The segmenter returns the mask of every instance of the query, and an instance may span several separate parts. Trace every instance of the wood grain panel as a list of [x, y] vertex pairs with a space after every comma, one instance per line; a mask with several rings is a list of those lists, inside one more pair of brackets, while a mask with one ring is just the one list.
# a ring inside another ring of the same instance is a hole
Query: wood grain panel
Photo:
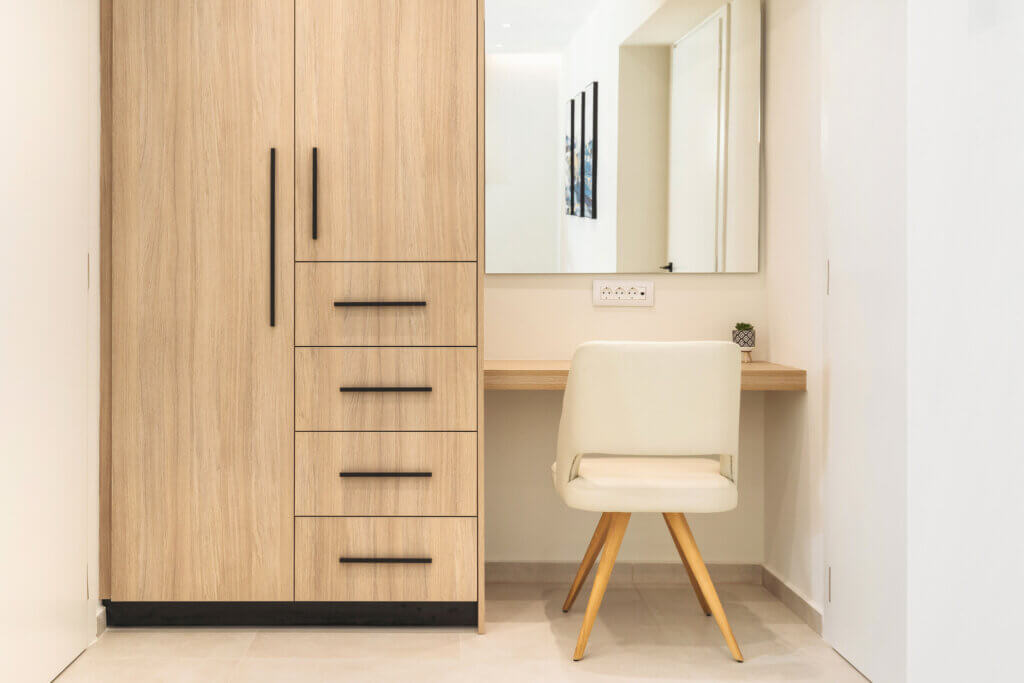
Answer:
[[[299, 260], [474, 260], [477, 253], [477, 149], [476, 0], [296, 0], [296, 48], [297, 252]], [[318, 239], [312, 239], [312, 148], [318, 148]]]
[[477, 295], [478, 317], [477, 343], [478, 457], [478, 549], [478, 634], [486, 633], [485, 567], [484, 474], [485, 458], [484, 429], [484, 342], [483, 335], [485, 276], [485, 226], [486, 222], [485, 191], [486, 148], [485, 139], [485, 92], [485, 60], [484, 56], [485, 34], [485, 21], [484, 0], [477, 0], [477, 51], [476, 60], [477, 82], [477, 247], [479, 256], [477, 263]]
[[[296, 518], [296, 601], [474, 601], [477, 595], [476, 540], [476, 518], [401, 518], [395, 517], [317, 518]], [[385, 558], [431, 558], [430, 564], [344, 564], [339, 561], [340, 557]]]
[[[233, 0], [117, 0], [113, 6], [112, 231], [112, 599], [124, 601], [291, 600], [293, 595], [292, 447], [293, 236], [293, 8], [288, 0], [240, 2]], [[277, 326], [270, 327], [270, 147], [277, 147]]]
[[[295, 372], [296, 430], [333, 430], [475, 430], [477, 423], [477, 361], [475, 348], [375, 348], [297, 348], [295, 352]], [[389, 392], [341, 393], [340, 387], [417, 387], [430, 386], [431, 392]]]
[[[343, 515], [476, 516], [477, 477], [476, 472], [477, 445], [475, 433], [376, 433], [305, 432], [296, 434], [296, 515]], [[341, 472], [406, 473], [429, 472], [431, 477], [340, 477]]]
[[[484, 362], [485, 390], [565, 390], [571, 361], [519, 360], [489, 360]], [[741, 375], [741, 388], [745, 391], [806, 391], [806, 370], [763, 361], [742, 364]]]
[[[296, 268], [296, 344], [300, 346], [475, 346], [477, 313], [476, 298], [476, 267], [474, 263], [297, 263]], [[337, 307], [334, 302], [425, 302], [424, 306], [375, 307], [371, 306]]]

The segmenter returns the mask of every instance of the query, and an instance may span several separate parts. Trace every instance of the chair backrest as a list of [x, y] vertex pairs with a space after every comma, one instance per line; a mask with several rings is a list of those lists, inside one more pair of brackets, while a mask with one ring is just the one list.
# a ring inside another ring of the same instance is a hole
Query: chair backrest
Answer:
[[741, 369], [740, 348], [732, 342], [588, 342], [577, 348], [573, 358], [565, 392], [558, 438], [556, 482], [562, 486], [574, 478], [578, 457], [584, 454], [612, 454], [622, 456], [720, 456], [722, 473], [736, 482], [738, 473], [738, 447]]

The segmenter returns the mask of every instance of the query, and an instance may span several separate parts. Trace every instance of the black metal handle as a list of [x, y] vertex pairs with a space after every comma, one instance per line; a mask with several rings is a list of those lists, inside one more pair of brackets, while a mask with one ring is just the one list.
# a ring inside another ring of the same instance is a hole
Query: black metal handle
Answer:
[[312, 240], [318, 239], [318, 151], [317, 147], [313, 147], [312, 152]]
[[276, 326], [276, 148], [270, 148], [270, 271], [270, 327]]
[[378, 472], [357, 471], [353, 472], [339, 472], [339, 476], [343, 478], [428, 478], [432, 477], [432, 472]]
[[398, 564], [432, 564], [432, 558], [420, 558], [416, 557], [402, 558], [361, 557], [343, 557], [338, 558], [340, 563], [368, 564], [375, 563]]
[[421, 307], [426, 306], [427, 301], [334, 301], [334, 307], [404, 307], [408, 306], [415, 307]]
[[669, 273], [673, 272], [673, 264], [671, 261], [666, 265], [658, 267], [663, 270], [667, 270]]
[[344, 387], [339, 387], [339, 391], [344, 393], [355, 392], [431, 392], [433, 387], [427, 386], [412, 386], [408, 387], [394, 386], [368, 387]]

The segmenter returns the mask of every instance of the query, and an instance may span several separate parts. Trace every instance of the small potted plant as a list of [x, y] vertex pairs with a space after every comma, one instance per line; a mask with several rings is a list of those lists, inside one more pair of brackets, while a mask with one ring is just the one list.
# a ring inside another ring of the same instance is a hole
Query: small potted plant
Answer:
[[748, 363], [752, 361], [751, 353], [755, 346], [755, 331], [753, 325], [743, 322], [738, 322], [732, 332], [732, 339], [741, 349], [744, 363]]

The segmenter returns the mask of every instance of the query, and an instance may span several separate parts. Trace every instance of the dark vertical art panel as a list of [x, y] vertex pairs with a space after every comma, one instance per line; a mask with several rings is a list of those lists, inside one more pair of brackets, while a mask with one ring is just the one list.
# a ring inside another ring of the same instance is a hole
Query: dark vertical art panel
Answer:
[[597, 175], [598, 151], [597, 147], [598, 131], [598, 83], [595, 81], [588, 85], [583, 94], [584, 107], [581, 138], [582, 170], [582, 217], [597, 219]]

